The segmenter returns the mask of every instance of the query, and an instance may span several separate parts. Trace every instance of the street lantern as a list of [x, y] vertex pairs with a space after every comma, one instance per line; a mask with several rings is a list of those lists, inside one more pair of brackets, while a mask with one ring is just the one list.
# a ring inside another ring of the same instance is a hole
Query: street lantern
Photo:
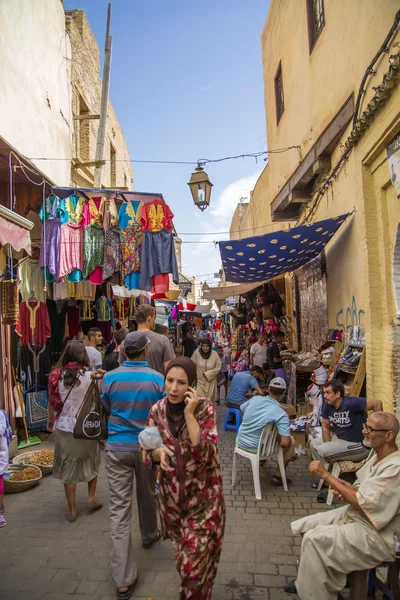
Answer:
[[213, 185], [210, 181], [208, 177], [207, 173], [204, 172], [203, 168], [199, 162], [198, 165], [193, 174], [192, 172], [191, 178], [188, 184], [190, 188], [193, 199], [196, 206], [203, 212], [210, 204], [211, 189]]

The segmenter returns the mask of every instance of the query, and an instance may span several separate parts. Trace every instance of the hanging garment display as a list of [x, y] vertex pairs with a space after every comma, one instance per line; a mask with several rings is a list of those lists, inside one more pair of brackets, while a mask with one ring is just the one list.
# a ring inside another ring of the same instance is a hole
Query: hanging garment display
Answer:
[[114, 312], [113, 305], [112, 301], [104, 296], [101, 297], [96, 300], [97, 321], [106, 322], [110, 322], [111, 326], [114, 326]]
[[77, 282], [82, 280], [82, 263], [83, 241], [83, 231], [80, 225], [82, 218], [83, 207], [85, 202], [83, 198], [75, 194], [74, 194], [64, 199], [59, 202], [60, 210], [60, 219], [61, 223], [60, 240], [60, 263], [64, 252], [72, 253], [68, 248], [68, 244], [63, 243], [63, 226], [67, 223], [72, 223], [75, 225], [79, 225], [79, 237], [78, 234], [78, 228], [74, 228], [74, 235], [72, 241], [75, 245], [73, 249], [74, 254], [79, 254], [79, 258], [75, 257], [74, 261], [78, 261], [81, 267], [73, 267], [73, 269], [67, 276], [67, 281], [72, 282]]
[[63, 211], [61, 207], [60, 199], [56, 196], [52, 194], [44, 201], [39, 214], [42, 224], [40, 258], [40, 266], [43, 270], [45, 279], [50, 282], [58, 280], [58, 270], [60, 254], [60, 231], [61, 223], [60, 216]]
[[83, 237], [81, 225], [73, 221], [61, 225], [60, 234], [60, 256], [59, 277], [62, 278], [67, 276], [68, 281], [81, 281], [82, 277], [82, 249]]
[[1, 280], [1, 316], [3, 325], [15, 325], [17, 321], [19, 312], [18, 295], [18, 278]]
[[[171, 231], [172, 229], [172, 224], [173, 214], [168, 205], [160, 200], [153, 200], [152, 202], [145, 204], [142, 211], [141, 218], [141, 223], [143, 231], [159, 232], [163, 229]], [[169, 281], [168, 272], [162, 271], [152, 277], [150, 289], [152, 293], [164, 296], [169, 290]]]
[[142, 228], [140, 222], [141, 214], [143, 207], [143, 203], [138, 201], [129, 201], [122, 204], [119, 211], [119, 216], [121, 243], [121, 277], [126, 286], [130, 289], [135, 289], [139, 288], [141, 261]]
[[53, 285], [53, 300], [56, 301], [65, 299], [69, 297], [67, 289], [67, 285], [65, 281], [61, 281], [63, 282], [55, 283]]
[[95, 285], [89, 281], [84, 281], [75, 284], [75, 300], [87, 300], [94, 301], [96, 294], [96, 285]]
[[68, 309], [67, 302], [62, 300], [57, 302], [53, 300], [46, 300], [49, 315], [51, 330], [51, 339], [50, 348], [52, 363], [57, 362], [62, 352], [65, 333], [66, 317]]
[[20, 264], [19, 269], [20, 286], [19, 289], [22, 300], [27, 301], [33, 292], [36, 299], [42, 302], [46, 302], [46, 292], [44, 291], [45, 281], [39, 265], [39, 259], [32, 259], [28, 258]]
[[142, 245], [142, 261], [140, 277], [140, 289], [147, 290], [151, 290], [152, 278], [158, 275], [171, 272], [174, 283], [179, 284], [179, 277], [172, 231], [164, 229], [157, 232], [144, 231]]
[[[105, 233], [104, 235], [105, 239], [103, 271], [103, 282], [120, 272], [121, 264], [121, 251], [120, 228], [118, 217], [118, 211], [114, 200], [112, 198], [108, 203], [104, 212], [104, 218], [103, 225]], [[116, 283], [120, 279], [118, 277]]]
[[127, 314], [129, 303], [128, 305], [128, 300], [125, 298], [114, 298], [113, 302], [114, 308], [114, 315], [115, 321], [118, 321], [122, 323], [122, 322], [127, 321], [128, 313]]
[[68, 307], [67, 317], [68, 333], [68, 337], [71, 339], [75, 338], [81, 330], [80, 319], [80, 312], [78, 306], [74, 305]]
[[41, 346], [46, 345], [47, 340], [51, 335], [51, 330], [49, 317], [47, 307], [44, 302], [22, 302], [19, 306], [19, 313], [15, 331], [20, 338], [21, 345], [30, 344], [36, 346]]
[[96, 285], [100, 285], [103, 281], [102, 270], [104, 255], [104, 244], [103, 213], [105, 197], [95, 197], [88, 200], [85, 204], [83, 210], [83, 216], [82, 223], [84, 230], [84, 278]]
[[83, 300], [79, 307], [79, 318], [81, 322], [84, 321], [90, 321], [94, 319], [94, 315], [93, 308], [90, 300]]

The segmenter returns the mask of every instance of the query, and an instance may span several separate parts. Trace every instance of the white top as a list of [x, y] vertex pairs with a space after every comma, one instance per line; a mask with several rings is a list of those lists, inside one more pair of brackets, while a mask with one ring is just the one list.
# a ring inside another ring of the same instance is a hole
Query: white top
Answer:
[[97, 369], [101, 368], [102, 364], [102, 357], [100, 352], [95, 348], [91, 346], [86, 346], [86, 350], [88, 355], [92, 370], [92, 371], [96, 371]]
[[60, 397], [64, 404], [63, 409], [60, 415], [56, 420], [55, 425], [56, 429], [72, 434], [76, 423], [76, 416], [83, 401], [91, 382], [91, 371], [86, 371], [83, 375], [79, 377], [80, 385], [72, 387], [74, 388], [65, 387], [62, 381], [59, 382]]
[[267, 354], [267, 348], [265, 344], [261, 345], [257, 342], [251, 346], [250, 353], [255, 355], [254, 356], [254, 365], [256, 365], [260, 367], [266, 362]]
[[6, 436], [6, 420], [4, 414], [0, 410], [0, 475], [3, 475], [7, 469], [8, 465], [8, 446]]

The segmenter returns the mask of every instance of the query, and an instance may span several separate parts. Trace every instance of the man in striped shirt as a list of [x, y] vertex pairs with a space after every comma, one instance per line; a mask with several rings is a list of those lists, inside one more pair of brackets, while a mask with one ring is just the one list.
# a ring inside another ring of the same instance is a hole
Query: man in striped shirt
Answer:
[[133, 557], [131, 534], [133, 489], [134, 474], [136, 476], [136, 492], [142, 544], [145, 549], [151, 549], [160, 538], [160, 534], [158, 530], [155, 493], [155, 479], [151, 470], [142, 463], [139, 451], [138, 435], [145, 427], [149, 412], [154, 404], [165, 395], [163, 378], [159, 373], [148, 367], [146, 360], [147, 345], [151, 342], [144, 333], [136, 331], [128, 334], [125, 339], [126, 360], [120, 367], [105, 374], [103, 382], [103, 404], [109, 414], [108, 427], [109, 436], [106, 446], [105, 466], [109, 484], [110, 504], [110, 532], [112, 543], [111, 562], [113, 578], [117, 588], [117, 597], [121, 600], [128, 600], [137, 581], [137, 567]]

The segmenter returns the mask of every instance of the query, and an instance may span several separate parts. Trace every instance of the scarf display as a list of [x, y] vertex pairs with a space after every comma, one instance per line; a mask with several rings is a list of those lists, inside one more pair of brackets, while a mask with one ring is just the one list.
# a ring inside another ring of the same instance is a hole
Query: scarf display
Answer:
[[77, 375], [82, 374], [87, 370], [82, 364], [75, 362], [70, 362], [63, 367], [54, 369], [49, 376], [48, 384], [48, 388], [49, 402], [52, 407], [55, 411], [58, 417], [61, 413], [63, 409], [64, 404], [61, 398], [59, 388], [59, 383], [62, 378], [64, 371], [68, 369], [74, 369], [78, 371]]
[[[177, 404], [171, 403], [167, 398], [166, 415], [169, 428], [174, 437], [178, 437], [179, 433], [185, 424], [185, 417], [184, 412], [186, 405], [184, 400]], [[171, 368], [176, 367], [180, 367], [186, 372], [190, 386], [196, 385], [197, 381], [197, 372], [195, 363], [190, 359], [186, 357], [178, 357], [170, 362], [165, 374], [166, 377]]]

